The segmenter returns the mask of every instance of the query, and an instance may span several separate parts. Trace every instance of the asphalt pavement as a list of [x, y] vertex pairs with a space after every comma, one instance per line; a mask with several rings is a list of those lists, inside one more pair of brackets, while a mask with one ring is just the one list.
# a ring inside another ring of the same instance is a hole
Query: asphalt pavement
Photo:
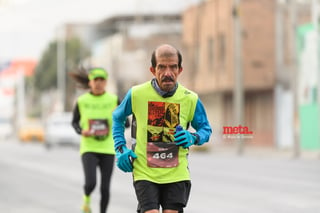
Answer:
[[[252, 213], [320, 213], [320, 161], [316, 154], [306, 154], [298, 159], [292, 158], [292, 152], [257, 149], [246, 149], [244, 156], [237, 156], [235, 148], [217, 148], [213, 147], [208, 152], [198, 151], [192, 151], [189, 156], [190, 168], [192, 179], [192, 190], [188, 206], [184, 212], [189, 213]], [[42, 144], [36, 143], [21, 144], [16, 140], [10, 141], [0, 141], [0, 212], [13, 213], [59, 213], [80, 212], [82, 193], [83, 175], [78, 150], [67, 147], [58, 147], [48, 151]], [[115, 167], [112, 182], [111, 198], [108, 213], [126, 213], [135, 212], [136, 206], [136, 200], [132, 184], [131, 174], [122, 172]], [[97, 187], [92, 196], [92, 203], [93, 213], [98, 213], [99, 191]]]

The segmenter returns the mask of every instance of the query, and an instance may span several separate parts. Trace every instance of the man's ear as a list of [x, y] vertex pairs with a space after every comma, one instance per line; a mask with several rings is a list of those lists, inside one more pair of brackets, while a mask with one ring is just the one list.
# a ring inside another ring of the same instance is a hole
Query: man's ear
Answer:
[[179, 70], [179, 74], [183, 71], [183, 67], [180, 67]]
[[151, 73], [155, 76], [155, 68], [151, 66], [149, 69]]

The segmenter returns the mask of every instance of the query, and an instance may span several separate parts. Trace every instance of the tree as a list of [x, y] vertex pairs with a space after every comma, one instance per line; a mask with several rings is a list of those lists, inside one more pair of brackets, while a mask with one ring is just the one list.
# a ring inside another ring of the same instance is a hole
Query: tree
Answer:
[[[35, 74], [27, 80], [27, 95], [32, 95], [27, 97], [32, 99], [33, 105], [32, 110], [37, 110], [36, 114], [40, 113], [41, 105], [39, 97], [44, 93], [57, 89], [57, 53], [58, 41], [52, 41], [48, 46], [44, 52], [35, 70]], [[69, 77], [68, 72], [75, 70], [84, 59], [90, 56], [90, 52], [88, 48], [83, 44], [79, 38], [74, 37], [65, 41], [66, 55], [65, 67], [66, 90], [66, 97], [72, 97], [75, 92], [75, 83]], [[72, 100], [67, 100], [65, 104], [65, 109], [69, 111], [72, 105]], [[31, 112], [31, 114], [35, 114], [35, 112]]]

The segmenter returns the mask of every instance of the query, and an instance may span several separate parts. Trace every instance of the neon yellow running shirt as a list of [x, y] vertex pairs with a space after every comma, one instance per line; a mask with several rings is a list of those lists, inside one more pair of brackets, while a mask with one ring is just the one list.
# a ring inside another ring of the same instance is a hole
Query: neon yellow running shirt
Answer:
[[136, 133], [136, 142], [134, 152], [137, 154], [138, 158], [134, 160], [134, 165], [133, 176], [135, 181], [140, 180], [148, 180], [157, 183], [168, 183], [186, 180], [190, 180], [190, 176], [188, 168], [188, 159], [187, 161], [188, 150], [173, 144], [175, 127], [179, 124], [185, 128], [193, 118], [198, 98], [196, 94], [179, 84], [178, 88], [173, 96], [164, 98], [159, 95], [154, 89], [150, 81], [132, 88], [132, 111], [136, 119], [137, 128]]
[[114, 144], [112, 136], [112, 114], [113, 110], [117, 107], [117, 103], [118, 99], [117, 96], [109, 93], [105, 93], [102, 95], [96, 96], [89, 93], [81, 95], [78, 99], [78, 103], [80, 115], [80, 125], [82, 129], [89, 129], [94, 132], [95, 136], [87, 137], [81, 136], [80, 151], [81, 154], [88, 152], [92, 152], [110, 154], [114, 154]]

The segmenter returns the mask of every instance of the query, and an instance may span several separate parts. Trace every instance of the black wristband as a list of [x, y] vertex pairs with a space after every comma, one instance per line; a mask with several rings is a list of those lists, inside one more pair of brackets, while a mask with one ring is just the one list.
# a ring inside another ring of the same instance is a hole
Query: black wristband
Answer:
[[116, 148], [116, 152], [123, 153], [123, 145], [121, 145]]
[[197, 145], [198, 145], [198, 144], [200, 140], [200, 139], [199, 135], [195, 133], [190, 133], [196, 137], [196, 140], [194, 144]]

